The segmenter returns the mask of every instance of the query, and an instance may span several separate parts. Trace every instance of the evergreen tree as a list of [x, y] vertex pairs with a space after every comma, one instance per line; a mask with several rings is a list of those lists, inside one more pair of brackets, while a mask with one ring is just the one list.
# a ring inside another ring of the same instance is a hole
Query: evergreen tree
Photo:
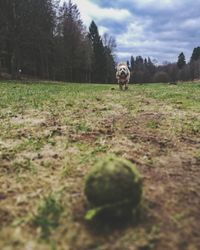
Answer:
[[195, 49], [194, 47], [192, 54], [190, 62], [190, 71], [191, 79], [199, 79], [200, 77], [200, 47], [196, 47]]
[[143, 65], [144, 61], [142, 57], [143, 56], [137, 56], [135, 60], [135, 69], [140, 70], [144, 69], [143, 68]]
[[73, 4], [71, 0], [69, 0], [68, 3], [64, 3], [60, 10], [59, 18], [58, 33], [57, 38], [59, 49], [59, 56], [57, 59], [57, 64], [59, 69], [59, 61], [60, 59], [63, 65], [60, 73], [62, 74], [62, 79], [72, 82], [75, 81], [81, 81], [82, 69], [84, 66], [83, 62], [86, 63], [89, 61], [84, 58], [86, 55], [85, 50], [87, 45], [88, 52], [88, 56], [90, 54], [89, 47], [86, 40], [87, 40], [86, 33], [81, 19], [80, 18], [80, 13], [76, 4]]
[[95, 82], [104, 82], [106, 81], [105, 77], [106, 73], [106, 63], [105, 65], [106, 59], [106, 55], [102, 40], [99, 34], [98, 28], [94, 21], [92, 21], [89, 28], [89, 38], [91, 42], [93, 50], [93, 61], [92, 66], [93, 64], [92, 77], [92, 81]]
[[23, 13], [23, 5], [24, 1], [19, 1], [15, 0], [11, 1], [8, 0], [4, 1], [0, 0], [0, 14], [1, 12], [0, 19], [1, 23], [0, 25], [1, 43], [4, 60], [5, 65], [9, 73], [14, 77], [16, 74], [19, 62], [19, 57], [20, 53], [19, 51], [20, 37], [21, 39], [20, 25], [22, 21]]
[[106, 73], [104, 82], [109, 83], [115, 82], [115, 66], [114, 53], [116, 46], [116, 42], [114, 38], [115, 37], [110, 36], [106, 33], [104, 33], [102, 39], [103, 44], [104, 48], [104, 52], [105, 54], [106, 60], [104, 64], [106, 67]]
[[178, 57], [177, 65], [179, 69], [182, 69], [186, 64], [185, 56], [183, 52], [181, 52]]
[[115, 62], [113, 52], [116, 46], [115, 38], [105, 35], [103, 40], [99, 35], [97, 25], [93, 22], [91, 25], [89, 35], [82, 22], [77, 5], [73, 4], [73, 0], [65, 1], [60, 8], [60, 0], [0, 0], [0, 73], [5, 72], [16, 78], [20, 68], [24, 76], [33, 76], [37, 78], [52, 79], [69, 81], [88, 82], [92, 81], [97, 82], [113, 82], [115, 79]]
[[133, 71], [134, 67], [134, 65], [135, 61], [133, 56], [131, 56], [130, 63], [131, 71]]
[[0, 0], [0, 9], [3, 15], [1, 17], [3, 21], [2, 27], [0, 24], [0, 31], [2, 35], [3, 48], [4, 52], [3, 59], [5, 65], [9, 73], [14, 77], [16, 77], [18, 70], [22, 69], [23, 73], [34, 75], [38, 77], [43, 77], [48, 78], [50, 70], [50, 62], [49, 57], [51, 52], [53, 41], [53, 35], [55, 11], [54, 10], [53, 0], [28, 0], [30, 1], [22, 0], [8, 0], [4, 1]]
[[130, 63], [128, 59], [127, 62], [128, 63], [126, 63], [128, 67], [129, 69], [130, 67]]
[[197, 47], [193, 49], [193, 52], [191, 57], [191, 61], [198, 61], [196, 60], [200, 59], [200, 47]]

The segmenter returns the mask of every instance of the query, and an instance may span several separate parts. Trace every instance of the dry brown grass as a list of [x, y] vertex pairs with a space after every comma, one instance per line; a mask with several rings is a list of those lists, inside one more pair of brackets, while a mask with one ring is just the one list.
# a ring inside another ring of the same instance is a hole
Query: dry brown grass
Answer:
[[[171, 86], [167, 85], [140, 85], [131, 86], [129, 91], [121, 92], [117, 89], [111, 90], [112, 85], [29, 84], [8, 83], [0, 83], [0, 90], [3, 94], [0, 103], [0, 208], [0, 249], [26, 249], [105, 250], [183, 249], [194, 250], [200, 249], [199, 215], [200, 199], [200, 126], [200, 85], [196, 84]], [[87, 225], [83, 218], [87, 205], [83, 194], [84, 176], [93, 164], [108, 153], [119, 155], [135, 163], [143, 176], [144, 184], [144, 197], [143, 202], [144, 210], [141, 217], [137, 223], [131, 223], [125, 227], [99, 230]]]

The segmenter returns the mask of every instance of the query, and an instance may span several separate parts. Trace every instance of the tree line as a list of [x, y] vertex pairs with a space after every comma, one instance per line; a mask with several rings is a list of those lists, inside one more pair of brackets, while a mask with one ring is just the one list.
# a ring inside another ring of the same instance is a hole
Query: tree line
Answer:
[[182, 51], [177, 58], [177, 62], [173, 63], [167, 62], [163, 63], [163, 65], [158, 65], [154, 62], [152, 62], [150, 58], [144, 58], [144, 59], [140, 56], [136, 56], [136, 58], [132, 57], [126, 62], [129, 66], [131, 73], [131, 78], [130, 82], [135, 83], [140, 83], [163, 82], [167, 82], [188, 81], [193, 80], [200, 79], [200, 47], [194, 48], [190, 59], [188, 63], [186, 63], [185, 55]]
[[13, 78], [19, 77], [20, 74], [37, 78], [44, 79], [59, 80], [73, 82], [114, 82], [115, 64], [113, 52], [116, 46], [115, 39], [106, 34], [102, 37], [99, 34], [98, 28], [93, 20], [88, 31], [86, 29], [81, 19], [77, 5], [70, 0], [60, 5], [60, 0], [0, 0], [0, 71], [1, 75], [9, 74]]
[[[17, 78], [22, 75], [27, 77], [62, 81], [73, 82], [90, 82], [109, 83], [116, 82], [115, 75], [115, 71], [116, 59], [114, 54], [116, 47], [116, 43], [115, 38], [106, 34], [100, 36], [96, 23], [92, 20], [88, 31], [82, 22], [78, 6], [69, 0], [61, 5], [59, 0], [0, 0], [0, 76], [4, 77]], [[193, 50], [190, 61], [186, 63], [184, 52], [180, 53], [176, 63], [171, 63], [167, 62], [162, 65], [158, 65], [149, 58], [142, 58], [142, 56], [131, 57], [127, 62], [131, 72], [130, 83], [167, 82], [184, 81], [200, 79], [200, 46]]]

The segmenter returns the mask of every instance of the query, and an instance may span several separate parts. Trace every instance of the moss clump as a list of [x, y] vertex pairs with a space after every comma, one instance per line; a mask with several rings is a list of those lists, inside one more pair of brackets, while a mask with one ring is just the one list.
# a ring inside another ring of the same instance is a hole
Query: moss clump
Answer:
[[128, 161], [114, 156], [110, 156], [96, 164], [89, 173], [86, 178], [85, 187], [85, 194], [92, 208], [86, 215], [86, 219], [91, 219], [97, 215], [102, 213], [113, 216], [124, 216], [131, 213], [132, 210], [137, 207], [140, 202], [142, 193], [142, 183], [140, 175], [135, 165]]

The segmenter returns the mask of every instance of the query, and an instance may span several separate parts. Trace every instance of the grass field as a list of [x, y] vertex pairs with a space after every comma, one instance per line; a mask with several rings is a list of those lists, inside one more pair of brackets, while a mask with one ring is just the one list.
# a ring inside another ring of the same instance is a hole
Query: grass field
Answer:
[[[173, 85], [161, 84], [131, 85], [128, 91], [124, 92], [118, 90], [118, 86], [114, 85], [67, 84], [51, 83], [34, 83], [0, 82], [0, 249], [5, 250], [13, 249], [18, 250], [26, 249], [41, 250], [51, 249], [76, 250], [166, 250], [170, 249], [193, 250], [200, 249], [200, 113], [200, 83], [193, 83]], [[87, 206], [83, 191], [85, 175], [94, 163], [109, 153], [124, 157], [136, 164], [143, 178], [144, 190], [143, 204], [144, 210], [138, 221], [122, 227], [105, 228], [101, 230], [88, 225], [83, 219]]]

